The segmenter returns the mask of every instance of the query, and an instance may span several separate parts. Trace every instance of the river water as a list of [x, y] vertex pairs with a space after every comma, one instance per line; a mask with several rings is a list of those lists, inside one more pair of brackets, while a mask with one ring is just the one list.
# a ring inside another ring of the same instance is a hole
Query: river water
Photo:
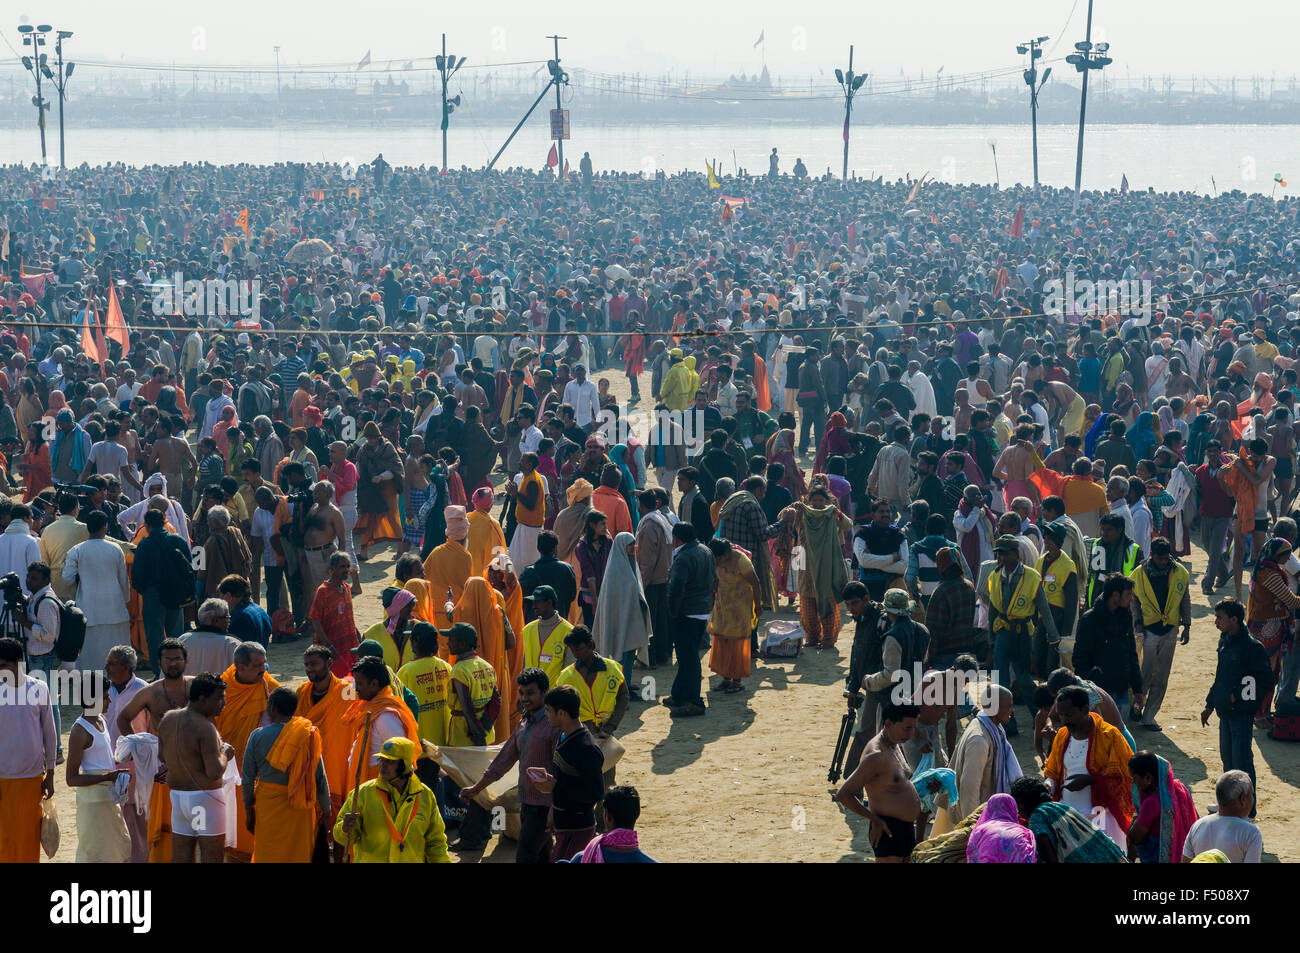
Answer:
[[[1090, 125], [1085, 144], [1083, 188], [1116, 189], [1125, 174], [1132, 189], [1271, 192], [1275, 172], [1296, 177], [1290, 189], [1275, 188], [1279, 198], [1300, 187], [1300, 125], [1136, 125]], [[271, 163], [279, 161], [367, 161], [379, 152], [396, 165], [438, 164], [441, 138], [437, 127], [305, 124], [275, 128], [197, 127], [68, 129], [68, 164], [122, 161], [133, 165], [190, 161]], [[767, 154], [777, 146], [784, 172], [801, 156], [812, 175], [842, 168], [842, 127], [764, 121], [746, 125], [583, 125], [581, 116], [573, 116], [572, 139], [565, 144], [565, 157], [575, 169], [583, 151], [589, 151], [597, 169], [651, 172], [655, 169], [704, 171], [706, 158], [717, 160], [724, 175], [740, 166], [755, 173], [767, 171]], [[1028, 125], [855, 126], [850, 141], [850, 171], [858, 176], [917, 177], [926, 172], [941, 180], [963, 183], [1032, 183], [1031, 131]], [[1039, 126], [1040, 180], [1048, 186], [1073, 186], [1077, 126], [1060, 124]], [[477, 168], [486, 165], [511, 131], [509, 127], [453, 123], [449, 140], [449, 163]], [[539, 109], [502, 155], [497, 167], [541, 167], [551, 146], [545, 112]], [[9, 126], [0, 137], [0, 163], [40, 161], [38, 130]], [[50, 123], [48, 146], [52, 161], [58, 161], [57, 125]]]

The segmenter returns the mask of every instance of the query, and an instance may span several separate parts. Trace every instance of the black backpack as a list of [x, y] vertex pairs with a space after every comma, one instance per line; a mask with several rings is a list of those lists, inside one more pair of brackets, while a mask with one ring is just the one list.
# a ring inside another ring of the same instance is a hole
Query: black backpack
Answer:
[[61, 662], [75, 662], [84, 646], [87, 627], [86, 619], [81, 609], [77, 607], [73, 601], [62, 602], [51, 592], [41, 597], [36, 606], [47, 599], [52, 599], [59, 608], [60, 618], [59, 634], [55, 643], [54, 650]]
[[165, 541], [161, 558], [162, 570], [157, 586], [160, 601], [165, 608], [174, 609], [186, 606], [195, 601], [196, 576], [190, 555], [181, 548]]

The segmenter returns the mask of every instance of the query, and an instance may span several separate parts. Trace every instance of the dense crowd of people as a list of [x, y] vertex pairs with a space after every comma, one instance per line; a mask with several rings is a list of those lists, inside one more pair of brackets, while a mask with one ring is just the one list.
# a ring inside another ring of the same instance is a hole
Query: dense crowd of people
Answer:
[[[547, 175], [394, 169], [379, 156], [357, 179], [330, 165], [83, 167], [44, 183], [22, 168], [0, 169], [0, 490], [0, 586], [6, 597], [0, 665], [25, 703], [0, 707], [0, 859], [35, 862], [58, 764], [77, 793], [78, 860], [447, 861], [449, 826], [461, 851], [481, 850], [492, 836], [492, 788], [515, 777], [518, 860], [640, 861], [637, 790], [616, 783], [619, 726], [632, 704], [661, 701], [676, 719], [708, 716], [704, 691], [739, 694], [774, 634], [762, 623], [795, 605], [805, 647], [834, 650], [847, 611], [854, 629], [846, 692], [855, 721], [841, 804], [868, 819], [877, 860], [1074, 861], [1258, 860], [1252, 731], [1300, 732], [1294, 635], [1300, 562], [1292, 553], [1300, 283], [1294, 203], [1230, 195], [1088, 193], [1076, 213], [1071, 192], [773, 177], [706, 183], [699, 176]], [[1192, 538], [1210, 557], [1199, 583], [1223, 636], [1202, 722], [1217, 714], [1223, 763], [1216, 814], [1201, 818], [1165, 758], [1139, 748], [1133, 732], [1156, 732], [1177, 646], [1190, 638]], [[60, 671], [84, 672], [84, 711], [65, 736], [49, 686]], [[303, 639], [303, 684], [282, 688], [266, 667], [269, 646]], [[1063, 281], [1145, 288], [1143, 300], [1063, 299]], [[1024, 705], [1042, 772], [1024, 777], [1011, 745]], [[676, 665], [669, 694], [646, 697], [635, 670]], [[391, 558], [393, 578], [377, 592], [362, 589], [361, 564]], [[384, 620], [360, 631], [356, 599], [379, 600]]]

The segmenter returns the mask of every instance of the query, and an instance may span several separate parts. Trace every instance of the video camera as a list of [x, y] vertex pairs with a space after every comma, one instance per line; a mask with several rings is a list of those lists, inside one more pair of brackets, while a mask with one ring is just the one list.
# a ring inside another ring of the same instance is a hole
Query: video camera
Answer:
[[10, 572], [0, 577], [0, 592], [3, 596], [4, 611], [10, 615], [26, 611], [26, 597], [23, 592], [23, 584], [16, 572]]

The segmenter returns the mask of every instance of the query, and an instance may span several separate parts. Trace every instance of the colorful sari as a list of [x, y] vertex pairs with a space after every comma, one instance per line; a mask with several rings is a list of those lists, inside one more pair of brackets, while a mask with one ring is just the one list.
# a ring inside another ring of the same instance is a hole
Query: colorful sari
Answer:
[[1037, 859], [1036, 843], [1033, 833], [1019, 822], [1016, 802], [1010, 794], [1000, 793], [992, 796], [985, 805], [979, 820], [971, 830], [966, 849], [967, 863], [1035, 863]]
[[789, 428], [780, 430], [767, 441], [767, 456], [769, 464], [780, 463], [784, 468], [784, 474], [780, 484], [789, 491], [793, 499], [802, 499], [808, 490], [803, 473], [794, 454], [797, 438], [794, 430]]
[[1074, 808], [1056, 801], [1047, 801], [1036, 807], [1028, 819], [1029, 830], [1037, 837], [1044, 837], [1051, 842], [1058, 863], [1127, 863], [1127, 857], [1115, 842], [1103, 832], [1094, 827], [1084, 815]]
[[832, 456], [838, 455], [843, 456], [850, 452], [850, 446], [847, 428], [847, 420], [841, 412], [835, 411], [829, 418], [826, 431], [816, 454], [814, 465], [814, 473], [821, 473], [825, 472], [826, 461]]
[[[1189, 830], [1198, 817], [1193, 798], [1184, 785], [1175, 778], [1171, 764], [1161, 756], [1156, 755], [1157, 764], [1158, 796], [1161, 810], [1159, 828], [1148, 832], [1147, 837], [1158, 839], [1158, 863], [1181, 863], [1184, 843]], [[1133, 796], [1135, 804], [1139, 798], [1139, 792], [1134, 784]]]

